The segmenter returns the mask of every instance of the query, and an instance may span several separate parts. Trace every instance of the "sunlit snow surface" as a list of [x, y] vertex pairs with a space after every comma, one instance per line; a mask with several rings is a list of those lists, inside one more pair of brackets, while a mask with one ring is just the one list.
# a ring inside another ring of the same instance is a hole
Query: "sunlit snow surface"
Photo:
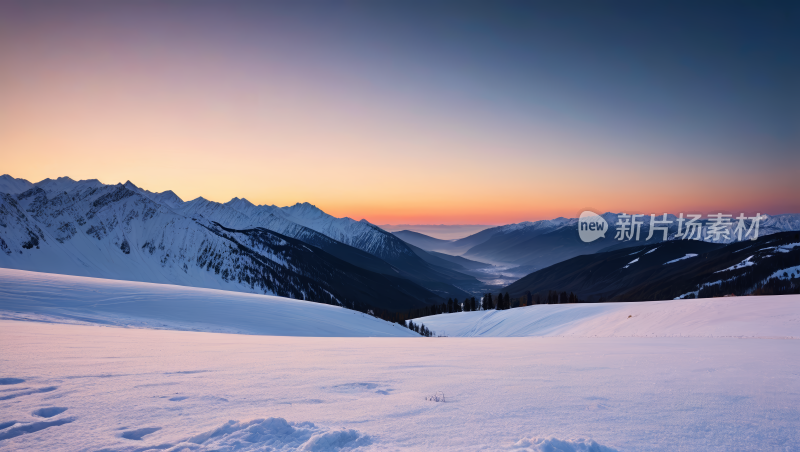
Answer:
[[[372, 451], [395, 450], [453, 451], [476, 450], [583, 451], [674, 451], [797, 450], [800, 443], [800, 350], [800, 296], [782, 296], [631, 304], [538, 306], [499, 312], [499, 325], [550, 317], [551, 337], [397, 337], [393, 338], [265, 336], [0, 320], [0, 450], [263, 450]], [[451, 326], [469, 317], [493, 313], [463, 313], [419, 319], [428, 325], [451, 317]], [[443, 391], [447, 402], [426, 402], [425, 397]], [[59, 291], [49, 297], [53, 309], [61, 304]], [[0, 282], [3, 291], [19, 284], [7, 279]], [[642, 322], [637, 330], [623, 322]], [[557, 312], [565, 313], [559, 330]], [[214, 326], [216, 317], [203, 322]], [[601, 313], [596, 306], [611, 306]]]

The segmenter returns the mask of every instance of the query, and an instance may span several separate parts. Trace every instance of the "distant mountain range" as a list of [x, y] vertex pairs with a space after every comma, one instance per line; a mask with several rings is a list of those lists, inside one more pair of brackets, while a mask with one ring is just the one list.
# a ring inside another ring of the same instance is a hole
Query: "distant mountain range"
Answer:
[[[435, 239], [416, 232], [406, 231], [394, 232], [396, 236], [424, 250], [445, 253], [483, 262], [514, 267], [507, 271], [521, 275], [559, 263], [576, 256], [661, 242], [664, 234], [657, 231], [649, 241], [645, 240], [649, 233], [649, 216], [644, 217], [639, 240], [615, 240], [615, 236], [618, 214], [606, 213], [601, 215], [608, 224], [609, 230], [604, 237], [588, 243], [581, 241], [578, 232], [578, 219], [559, 218], [534, 222], [526, 222], [491, 228], [461, 239], [451, 241]], [[780, 232], [800, 230], [800, 214], [787, 214], [773, 216], [763, 215], [759, 227], [759, 236], [764, 236]], [[677, 232], [677, 222], [673, 222], [669, 230], [668, 240], [674, 240]], [[703, 226], [702, 235], [705, 241], [708, 229], [708, 219], [704, 219], [700, 221]], [[729, 243], [734, 239], [730, 238], [719, 243]], [[675, 220], [671, 214], [668, 218]]]
[[459, 239], [476, 233], [494, 226], [490, 225], [477, 225], [471, 224], [449, 225], [434, 225], [428, 224], [424, 225], [416, 224], [405, 224], [391, 225], [388, 224], [384, 225], [377, 225], [388, 232], [411, 231], [427, 235], [438, 239], [451, 240]]
[[474, 287], [482, 285], [476, 278], [458, 271], [454, 263], [426, 254], [424, 259], [402, 240], [365, 221], [333, 217], [307, 203], [281, 208], [274, 206], [258, 206], [238, 197], [224, 204], [199, 198], [185, 203], [171, 191], [153, 193], [129, 183], [108, 186], [96, 180], [75, 181], [69, 178], [48, 179], [35, 183], [0, 175], [0, 266], [44, 272], [172, 284], [271, 294], [354, 307], [399, 311], [441, 302], [448, 297], [466, 298], [470, 293], [458, 287]]

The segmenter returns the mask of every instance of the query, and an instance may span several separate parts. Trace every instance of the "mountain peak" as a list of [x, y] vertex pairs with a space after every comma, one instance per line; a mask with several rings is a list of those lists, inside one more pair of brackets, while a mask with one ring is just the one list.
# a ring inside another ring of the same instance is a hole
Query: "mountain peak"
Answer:
[[250, 207], [255, 207], [255, 205], [247, 199], [243, 198], [234, 197], [229, 201], [224, 204], [233, 205], [244, 205]]

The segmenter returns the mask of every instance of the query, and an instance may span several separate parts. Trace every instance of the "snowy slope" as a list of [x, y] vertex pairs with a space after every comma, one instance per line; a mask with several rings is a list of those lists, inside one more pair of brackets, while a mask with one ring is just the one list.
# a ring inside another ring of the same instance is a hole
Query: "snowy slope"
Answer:
[[396, 337], [419, 336], [406, 328], [354, 311], [334, 306], [279, 297], [209, 289], [30, 272], [18, 270], [0, 269], [0, 318], [33, 320], [60, 323], [96, 324], [148, 328], [281, 336], [342, 337]]
[[162, 192], [151, 192], [136, 186], [132, 182], [128, 181], [124, 185], [125, 188], [137, 192], [159, 204], [165, 205], [173, 209], [177, 209], [185, 202], [171, 190], [169, 190]]
[[414, 323], [421, 323], [436, 333], [449, 336], [514, 337], [537, 336], [620, 337], [743, 337], [800, 339], [800, 295], [782, 295], [645, 302], [633, 303], [604, 303], [552, 305], [538, 305], [499, 311], [492, 310], [443, 314], [415, 319]]
[[391, 260], [400, 257], [410, 257], [416, 255], [400, 239], [365, 220], [357, 221], [347, 217], [337, 218], [327, 214], [313, 205], [306, 203], [298, 203], [292, 206], [281, 208], [281, 212], [291, 221], [319, 232], [329, 237], [387, 260]]
[[308, 203], [300, 203], [282, 208], [268, 205], [255, 205], [245, 199], [235, 198], [224, 204], [206, 200], [201, 197], [183, 204], [179, 209], [181, 213], [191, 216], [201, 216], [211, 221], [215, 221], [226, 226], [241, 229], [259, 227], [263, 227], [284, 235], [301, 239], [304, 229], [313, 230], [339, 242], [352, 246], [386, 260], [415, 256], [402, 240], [364, 220], [357, 221], [347, 217], [337, 218]]
[[188, 201], [179, 206], [176, 211], [184, 215], [195, 218], [200, 217], [219, 223], [227, 227], [237, 229], [247, 229], [257, 227], [252, 221], [250, 217], [244, 214], [223, 204], [207, 200], [201, 196], [193, 200]]

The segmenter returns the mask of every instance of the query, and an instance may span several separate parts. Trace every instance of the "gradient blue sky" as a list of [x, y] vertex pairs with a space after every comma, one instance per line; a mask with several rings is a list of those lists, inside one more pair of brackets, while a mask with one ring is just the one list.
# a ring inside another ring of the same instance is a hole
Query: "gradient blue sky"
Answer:
[[306, 200], [333, 214], [384, 223], [498, 223], [575, 215], [583, 209], [637, 212], [717, 211], [782, 213], [800, 211], [800, 112], [800, 24], [796, 2], [225, 2], [189, 1], [149, 2], [10, 2], [0, 4], [0, 172], [33, 180], [64, 175], [113, 183], [128, 180], [153, 191], [172, 189], [186, 200], [201, 196], [222, 202], [239, 195], [254, 202], [283, 205]]

